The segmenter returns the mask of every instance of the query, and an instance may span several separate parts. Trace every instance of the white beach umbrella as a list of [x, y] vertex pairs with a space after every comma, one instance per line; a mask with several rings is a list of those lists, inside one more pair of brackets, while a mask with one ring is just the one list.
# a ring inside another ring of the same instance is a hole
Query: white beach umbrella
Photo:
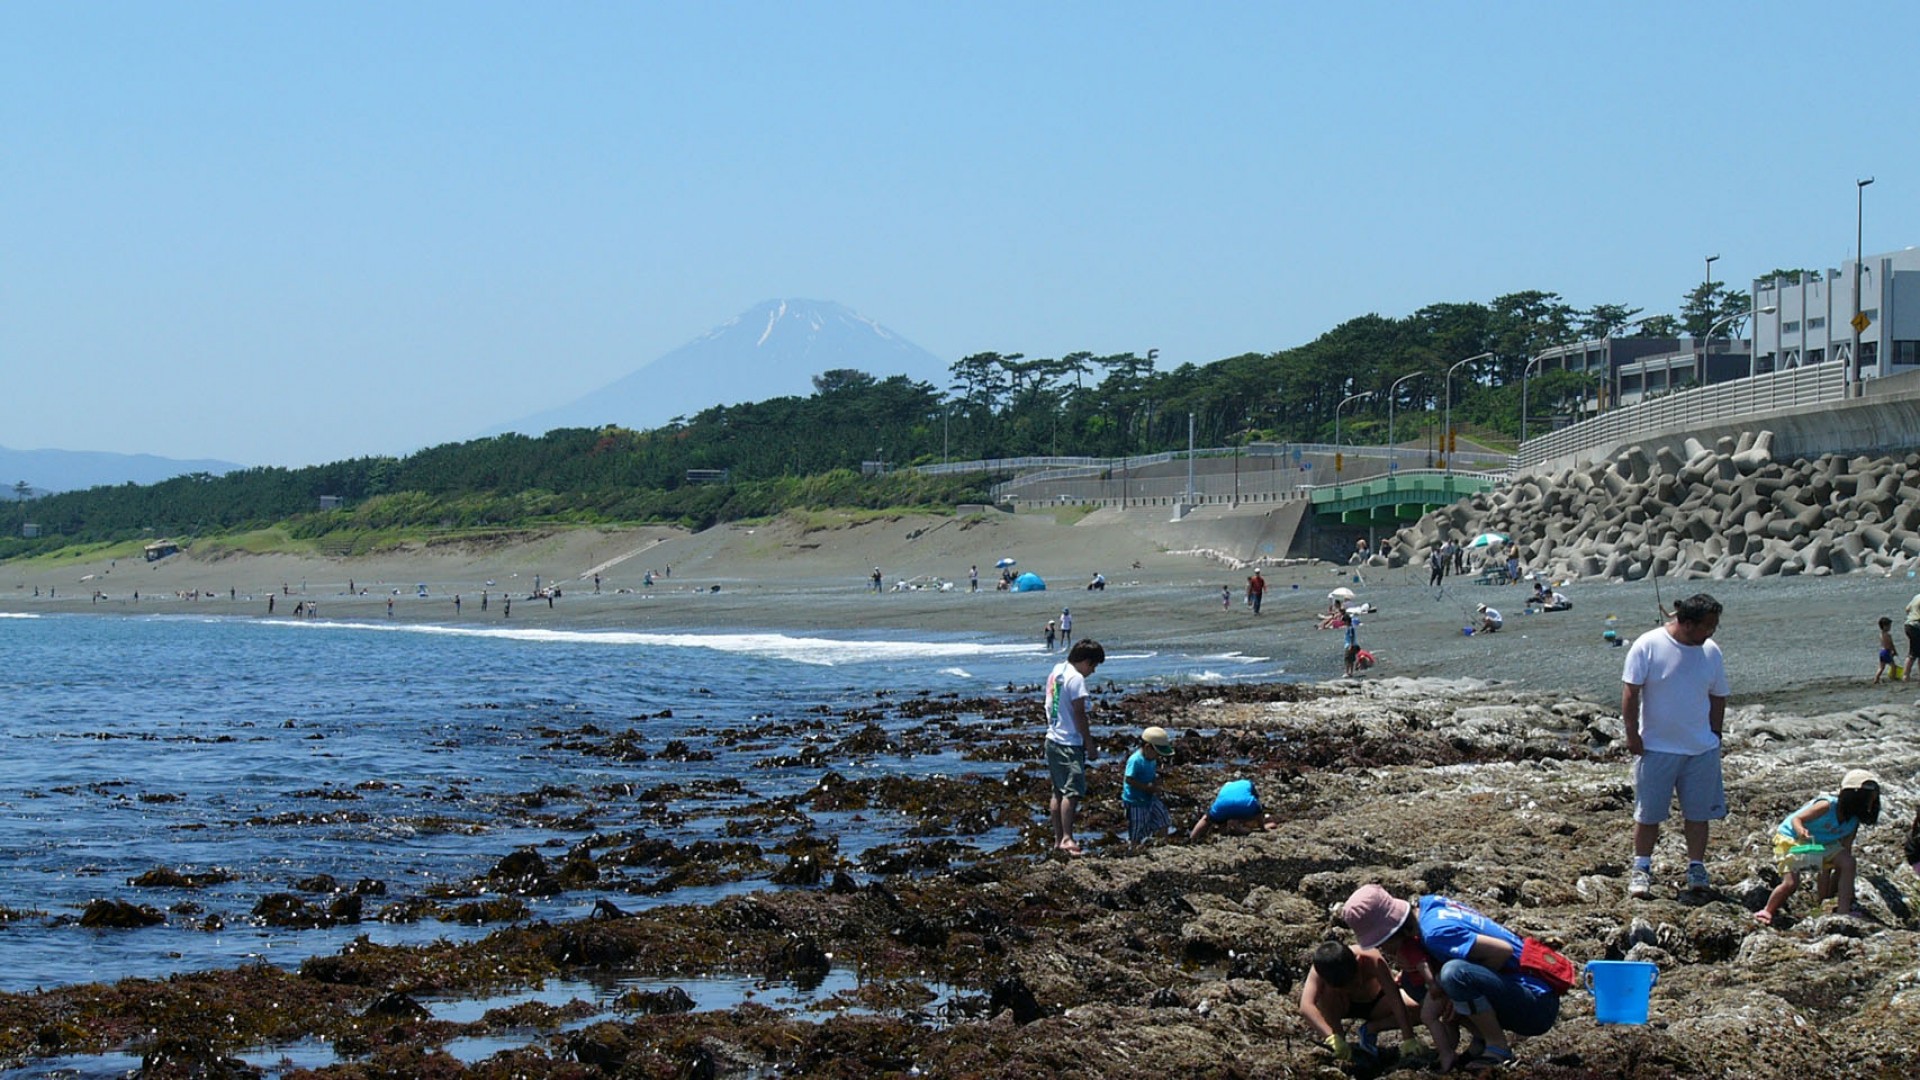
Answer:
[[1352, 589], [1343, 586], [1333, 590], [1328, 594], [1328, 598], [1332, 600], [1348, 601], [1355, 599], [1356, 595]]
[[1479, 535], [1469, 542], [1468, 547], [1483, 548], [1511, 543], [1509, 536], [1492, 532], [1487, 532]]

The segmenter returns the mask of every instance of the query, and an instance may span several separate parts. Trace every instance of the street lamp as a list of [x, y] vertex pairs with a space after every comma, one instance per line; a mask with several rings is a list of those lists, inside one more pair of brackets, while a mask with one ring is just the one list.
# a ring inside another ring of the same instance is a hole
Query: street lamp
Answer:
[[1389, 474], [1397, 472], [1397, 442], [1394, 434], [1396, 394], [1398, 387], [1409, 379], [1423, 375], [1424, 371], [1415, 371], [1404, 376], [1392, 383], [1389, 389], [1389, 447], [1390, 457]]
[[1522, 392], [1520, 441], [1523, 445], [1527, 441], [1528, 421], [1528, 380], [1531, 372], [1546, 356], [1548, 352], [1542, 352], [1527, 361], [1523, 368], [1522, 377]]
[[[1778, 309], [1775, 305], [1769, 305], [1752, 312], [1735, 312], [1716, 320], [1708, 329], [1702, 340], [1701, 355], [1701, 370], [1697, 373], [1701, 384], [1705, 384], [1707, 377], [1705, 366], [1714, 332], [1725, 326], [1746, 318], [1751, 314], [1770, 315]], [[1750, 378], [1753, 372], [1754, 359], [1750, 348]]]
[[1336, 427], [1335, 449], [1336, 453], [1336, 495], [1341, 481], [1342, 464], [1340, 452], [1341, 441], [1340, 434], [1340, 411], [1348, 404], [1357, 400], [1374, 396], [1375, 391], [1364, 391], [1346, 397], [1336, 405], [1335, 415]]
[[[1749, 354], [1749, 378], [1753, 378], [1757, 373], [1757, 356], [1755, 348], [1750, 347]], [[1774, 315], [1778, 310], [1777, 305], [1767, 305], [1756, 310], [1751, 314], [1760, 315]]]
[[1854, 317], [1851, 324], [1853, 331], [1848, 377], [1849, 382], [1859, 382], [1861, 375], [1861, 278], [1863, 258], [1863, 210], [1864, 188], [1874, 182], [1874, 177], [1856, 181], [1857, 204], [1856, 211], [1856, 258], [1852, 286]]
[[1492, 352], [1484, 352], [1464, 359], [1452, 365], [1447, 371], [1445, 391], [1446, 408], [1442, 437], [1446, 473], [1451, 473], [1453, 464], [1451, 414], [1451, 385], [1454, 372], [1463, 365], [1495, 356]]

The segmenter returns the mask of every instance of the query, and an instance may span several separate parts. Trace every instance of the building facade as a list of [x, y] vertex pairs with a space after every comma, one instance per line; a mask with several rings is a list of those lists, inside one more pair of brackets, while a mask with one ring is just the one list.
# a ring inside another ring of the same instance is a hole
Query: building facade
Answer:
[[[1772, 306], [1773, 312], [1754, 315], [1752, 369], [1757, 373], [1852, 359], [1854, 260], [1848, 260], [1839, 269], [1753, 280], [1751, 295], [1755, 313]], [[1860, 313], [1867, 319], [1861, 333], [1857, 369], [1862, 379], [1920, 370], [1920, 249], [1911, 248], [1861, 259]]]

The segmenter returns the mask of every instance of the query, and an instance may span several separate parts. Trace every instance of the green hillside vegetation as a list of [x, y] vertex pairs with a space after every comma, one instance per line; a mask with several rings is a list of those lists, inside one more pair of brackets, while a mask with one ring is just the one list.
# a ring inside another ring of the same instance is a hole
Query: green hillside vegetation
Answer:
[[[1056, 359], [983, 351], [954, 363], [951, 388], [842, 369], [815, 377], [815, 393], [710, 409], [658, 429], [560, 429], [538, 437], [508, 435], [432, 447], [401, 458], [369, 457], [298, 469], [252, 468], [221, 476], [194, 474], [151, 485], [130, 484], [0, 503], [0, 559], [115, 543], [131, 558], [143, 538], [218, 539], [224, 550], [310, 550], [351, 555], [430, 537], [573, 525], [675, 522], [695, 528], [802, 508], [940, 508], [987, 500], [991, 476], [927, 477], [902, 466], [974, 459], [1048, 455], [1116, 456], [1185, 448], [1189, 412], [1202, 447], [1265, 441], [1332, 441], [1335, 406], [1352, 393], [1374, 392], [1340, 413], [1344, 442], [1386, 441], [1389, 385], [1407, 375], [1392, 406], [1402, 441], [1437, 430], [1447, 367], [1471, 355], [1491, 353], [1455, 374], [1452, 401], [1455, 427], [1509, 440], [1519, 433], [1521, 369], [1546, 347], [1615, 332], [1638, 314], [1618, 304], [1575, 310], [1554, 293], [1522, 292], [1479, 303], [1436, 303], [1400, 319], [1363, 315], [1300, 347], [1157, 370], [1157, 355], [1072, 353]], [[1529, 379], [1527, 409], [1536, 424], [1592, 390], [1590, 377], [1554, 371]], [[1683, 308], [1688, 324], [1744, 304], [1744, 295], [1696, 290]], [[724, 482], [691, 482], [688, 470], [726, 470]], [[877, 459], [888, 466], [884, 475], [863, 475], [862, 464]], [[323, 495], [342, 499], [341, 510], [318, 510]], [[41, 538], [21, 537], [26, 522], [40, 525]]]

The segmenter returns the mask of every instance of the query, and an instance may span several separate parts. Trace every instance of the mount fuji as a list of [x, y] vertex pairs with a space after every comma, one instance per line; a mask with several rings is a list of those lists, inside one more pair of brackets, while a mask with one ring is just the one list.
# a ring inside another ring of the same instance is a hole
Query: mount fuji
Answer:
[[949, 364], [885, 327], [835, 302], [778, 298], [760, 303], [694, 340], [659, 357], [622, 378], [576, 400], [495, 428], [489, 433], [518, 432], [535, 436], [560, 427], [599, 427], [610, 423], [637, 429], [656, 428], [679, 416], [690, 417], [707, 408], [813, 393], [812, 376], [831, 369], [857, 369], [882, 380], [896, 374], [944, 388], [949, 380]]

